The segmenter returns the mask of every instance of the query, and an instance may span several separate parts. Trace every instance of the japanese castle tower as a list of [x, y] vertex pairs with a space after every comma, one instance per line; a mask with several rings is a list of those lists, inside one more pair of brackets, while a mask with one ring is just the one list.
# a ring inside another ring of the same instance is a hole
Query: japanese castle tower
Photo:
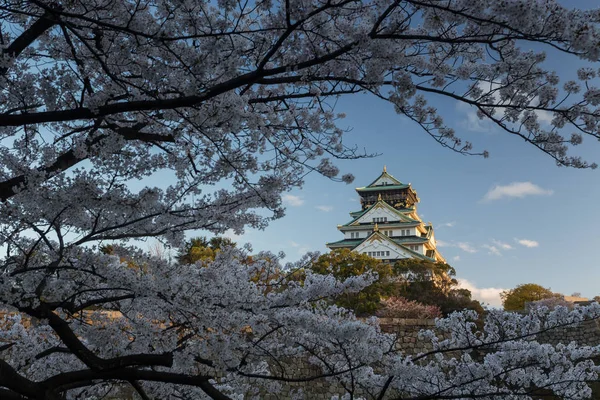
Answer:
[[390, 261], [399, 259], [412, 258], [440, 262], [446, 262], [436, 248], [433, 227], [430, 223], [426, 225], [420, 218], [417, 213], [416, 203], [420, 201], [415, 190], [408, 184], [403, 184], [388, 173], [384, 167], [382, 174], [370, 184], [356, 189], [359, 195], [362, 209], [358, 211], [350, 212], [351, 221], [343, 225], [338, 225], [338, 229], [344, 234], [344, 239], [336, 242], [326, 244], [331, 250], [345, 248], [377, 258]]

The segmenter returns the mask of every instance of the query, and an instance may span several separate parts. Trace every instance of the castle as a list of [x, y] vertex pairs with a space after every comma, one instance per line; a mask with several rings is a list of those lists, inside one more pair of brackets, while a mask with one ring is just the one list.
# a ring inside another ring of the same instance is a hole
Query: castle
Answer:
[[418, 215], [416, 204], [420, 201], [415, 190], [408, 184], [404, 184], [389, 174], [384, 166], [383, 173], [367, 186], [356, 189], [361, 201], [361, 210], [350, 213], [352, 220], [344, 225], [338, 225], [338, 230], [344, 234], [344, 239], [336, 242], [326, 243], [329, 249], [337, 249], [346, 248], [356, 252], [363, 253], [375, 258], [390, 261], [408, 258], [412, 258], [437, 262], [446, 262], [436, 247], [433, 227], [431, 223], [425, 224]]

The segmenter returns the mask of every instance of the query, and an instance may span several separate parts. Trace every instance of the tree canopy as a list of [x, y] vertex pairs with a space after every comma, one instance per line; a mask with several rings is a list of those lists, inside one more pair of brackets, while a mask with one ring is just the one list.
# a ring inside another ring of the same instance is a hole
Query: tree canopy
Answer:
[[[314, 255], [286, 267], [276, 254], [254, 254], [250, 263], [245, 249], [227, 248], [204, 265], [175, 263], [148, 253], [135, 244], [152, 237], [173, 248], [184, 245], [185, 233], [199, 228], [213, 234], [262, 227], [283, 215], [282, 194], [300, 185], [311, 170], [337, 181], [352, 182], [351, 174], [341, 174], [334, 161], [369, 155], [343, 143], [335, 105], [338, 97], [366, 93], [386, 101], [442, 145], [463, 154], [488, 154], [463, 141], [428, 102], [429, 98], [449, 99], [469, 106], [504, 131], [541, 150], [561, 165], [582, 168], [597, 166], [569, 152], [585, 138], [599, 139], [600, 97], [596, 81], [600, 39], [599, 12], [568, 9], [553, 0], [484, 1], [480, 0], [290, 0], [286, 1], [186, 0], [0, 0], [0, 242], [3, 253], [0, 266], [0, 303], [5, 309], [0, 332], [0, 398], [5, 399], [104, 399], [115, 382], [130, 387], [141, 398], [237, 398], [264, 390], [277, 391], [277, 382], [313, 382], [321, 378], [337, 382], [347, 395], [356, 398], [359, 388], [377, 399], [401, 392], [404, 399], [528, 397], [538, 388], [550, 389], [559, 397], [577, 399], [590, 395], [585, 382], [598, 378], [590, 358], [599, 355], [596, 348], [542, 345], [530, 340], [538, 330], [600, 317], [597, 304], [569, 315], [553, 312], [526, 317], [493, 311], [478, 332], [473, 313], [460, 313], [438, 323], [449, 339], [440, 342], [429, 332], [433, 350], [414, 359], [397, 350], [395, 336], [382, 334], [374, 320], [358, 321], [353, 314], [326, 301], [368, 287], [376, 278], [370, 274], [341, 279], [308, 271]], [[581, 59], [594, 66], [580, 69], [575, 80], [565, 81], [544, 66], [543, 48], [551, 48], [568, 62]], [[300, 377], [280, 360], [304, 359], [320, 372]], [[283, 276], [278, 271], [305, 269], [302, 281]], [[119, 245], [119, 253], [102, 252], [103, 245]], [[485, 351], [485, 361], [470, 356], [473, 349]], [[540, 123], [538, 115], [553, 116], [549, 126]]]
[[501, 292], [501, 297], [505, 311], [512, 311], [525, 310], [525, 306], [527, 302], [532, 302], [555, 297], [562, 297], [562, 295], [552, 292], [549, 288], [545, 288], [537, 284], [530, 283], [519, 285], [513, 289]]
[[402, 278], [397, 286], [396, 295], [414, 301], [433, 306], [438, 306], [443, 314], [447, 315], [453, 312], [468, 309], [474, 310], [481, 314], [485, 311], [479, 302], [471, 298], [471, 292], [466, 289], [459, 288], [458, 282], [454, 277], [456, 273], [455, 269], [447, 263], [412, 259], [403, 259], [395, 262], [393, 268], [396, 275]]
[[231, 247], [235, 247], [236, 245], [233, 241], [227, 238], [219, 237], [213, 237], [209, 239], [205, 237], [198, 237], [188, 240], [180, 251], [177, 257], [178, 261], [183, 264], [192, 264], [201, 260], [205, 261], [214, 260], [217, 252], [224, 248]]
[[337, 298], [337, 304], [343, 307], [351, 309], [360, 315], [368, 314], [373, 315], [375, 310], [380, 307], [380, 302], [383, 298], [394, 294], [397, 284], [393, 278], [392, 270], [392, 266], [370, 256], [352, 251], [348, 249], [339, 249], [320, 256], [310, 267], [312, 271], [321, 274], [331, 275], [342, 280], [352, 277], [357, 277], [368, 273], [377, 275], [376, 281], [357, 293], [345, 293]]

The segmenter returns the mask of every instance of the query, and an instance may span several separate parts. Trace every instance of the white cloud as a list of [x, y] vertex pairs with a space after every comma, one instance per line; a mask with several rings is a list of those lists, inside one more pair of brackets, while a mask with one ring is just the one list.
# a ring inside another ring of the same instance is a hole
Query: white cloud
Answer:
[[495, 246], [485, 244], [485, 245], [481, 246], [489, 251], [489, 254], [500, 256], [501, 256], [501, 253], [499, 249]]
[[459, 124], [464, 128], [468, 130], [473, 132], [486, 133], [490, 133], [494, 128], [494, 124], [488, 119], [481, 119], [477, 116], [477, 112], [475, 108], [467, 104], [460, 102], [458, 102], [456, 106], [457, 111], [463, 113], [465, 117]]
[[544, 189], [530, 182], [514, 182], [507, 185], [497, 185], [488, 191], [483, 198], [483, 201], [492, 201], [504, 198], [521, 198], [532, 195], [552, 195], [554, 191]]
[[514, 248], [510, 245], [510, 244], [493, 239], [492, 242], [494, 245], [499, 247], [500, 248], [506, 250], [510, 250]]
[[471, 244], [464, 242], [458, 242], [456, 245], [457, 247], [466, 252], [471, 253], [475, 253], [478, 251], [474, 248], [473, 248]]
[[310, 251], [311, 250], [308, 246], [298, 247], [298, 254], [300, 255], [304, 255]]
[[294, 207], [298, 207], [303, 205], [304, 204], [304, 200], [298, 196], [287, 194], [286, 194], [282, 196], [282, 198], [283, 202], [288, 205]]
[[539, 122], [548, 126], [550, 126], [554, 117], [553, 117], [552, 113], [544, 110], [536, 110], [535, 112], [537, 116]]
[[436, 243], [437, 247], [455, 247], [469, 253], [476, 253], [477, 251], [470, 243], [464, 242], [447, 242], [440, 240], [436, 240]]
[[452, 222], [448, 222], [440, 224], [438, 227], [438, 228], [441, 227], [450, 227], [450, 228], [455, 226], [455, 222], [453, 220]]
[[324, 212], [329, 212], [333, 210], [333, 207], [331, 206], [321, 205], [314, 207], [317, 209]]
[[495, 256], [500, 256], [502, 255], [502, 251], [507, 250], [511, 250], [514, 248], [510, 244], [500, 241], [493, 239], [491, 240], [492, 244], [485, 244], [481, 246], [483, 248], [488, 250], [488, 254], [497, 255]]
[[308, 246], [302, 245], [294, 241], [291, 241], [289, 242], [291, 247], [297, 249], [297, 253], [300, 255], [303, 255], [310, 251], [310, 249]]
[[455, 256], [451, 259], [454, 261], [458, 261], [460, 260], [460, 256], [458, 255], [456, 256]]
[[473, 283], [465, 279], [458, 279], [459, 287], [471, 291], [472, 298], [488, 304], [493, 307], [502, 307], [502, 302], [500, 297], [500, 293], [506, 289], [492, 287], [486, 288], [479, 288]]
[[[497, 129], [497, 125], [485, 116], [482, 120], [477, 114], [477, 109], [473, 106], [459, 101], [456, 105], [456, 110], [460, 113], [464, 114], [465, 118], [459, 124], [464, 128], [470, 131], [484, 133], [490, 133]], [[502, 106], [510, 104], [511, 100], [501, 100], [497, 91], [501, 85], [497, 83], [490, 83], [478, 82], [478, 87], [485, 93], [490, 93], [491, 101], [496, 104], [496, 113], [503, 116], [507, 108]], [[543, 110], [534, 110], [538, 123], [543, 126], [551, 127], [553, 118], [553, 113]], [[528, 104], [535, 107], [539, 105], [539, 98], [537, 96]]]
[[515, 239], [518, 243], [526, 247], [531, 248], [537, 247], [539, 246], [539, 242], [533, 240], [523, 239]]
[[227, 238], [235, 242], [239, 242], [244, 239], [244, 235], [247, 233], [237, 234], [231, 229], [226, 230], [221, 236], [225, 238]]

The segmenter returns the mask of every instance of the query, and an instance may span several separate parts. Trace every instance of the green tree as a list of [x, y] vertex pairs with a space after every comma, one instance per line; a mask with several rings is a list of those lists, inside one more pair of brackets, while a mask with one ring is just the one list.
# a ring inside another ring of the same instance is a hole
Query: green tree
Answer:
[[394, 265], [394, 274], [400, 277], [396, 295], [428, 305], [434, 305], [439, 307], [444, 316], [456, 311], [467, 309], [472, 309], [482, 314], [484, 309], [479, 302], [471, 298], [471, 292], [466, 289], [458, 288], [458, 282], [454, 277], [456, 273], [455, 269], [446, 263], [412, 259], [398, 260]]
[[562, 295], [552, 292], [549, 288], [545, 288], [537, 284], [529, 283], [519, 285], [513, 289], [504, 291], [500, 294], [503, 304], [505, 310], [510, 311], [525, 310], [525, 303], [554, 297], [558, 297]]
[[177, 258], [180, 264], [192, 264], [199, 261], [210, 261], [214, 260], [218, 252], [225, 247], [235, 247], [236, 243], [227, 238], [219, 237], [213, 237], [209, 239], [205, 237], [197, 237], [189, 240], [179, 252]]
[[396, 286], [391, 265], [382, 262], [365, 254], [361, 254], [347, 249], [334, 250], [327, 254], [321, 255], [311, 267], [312, 271], [321, 274], [331, 274], [337, 278], [342, 280], [353, 276], [357, 276], [370, 271], [378, 273], [378, 280], [358, 293], [347, 293], [342, 295], [336, 299], [336, 304], [352, 310], [358, 315], [372, 314], [380, 307], [382, 298], [392, 295]]
[[404, 286], [411, 286], [417, 290], [429, 290], [434, 289], [447, 295], [458, 283], [454, 277], [456, 273], [455, 269], [446, 263], [423, 260], [411, 259], [404, 259], [396, 262], [393, 268], [395, 275], [403, 278]]

